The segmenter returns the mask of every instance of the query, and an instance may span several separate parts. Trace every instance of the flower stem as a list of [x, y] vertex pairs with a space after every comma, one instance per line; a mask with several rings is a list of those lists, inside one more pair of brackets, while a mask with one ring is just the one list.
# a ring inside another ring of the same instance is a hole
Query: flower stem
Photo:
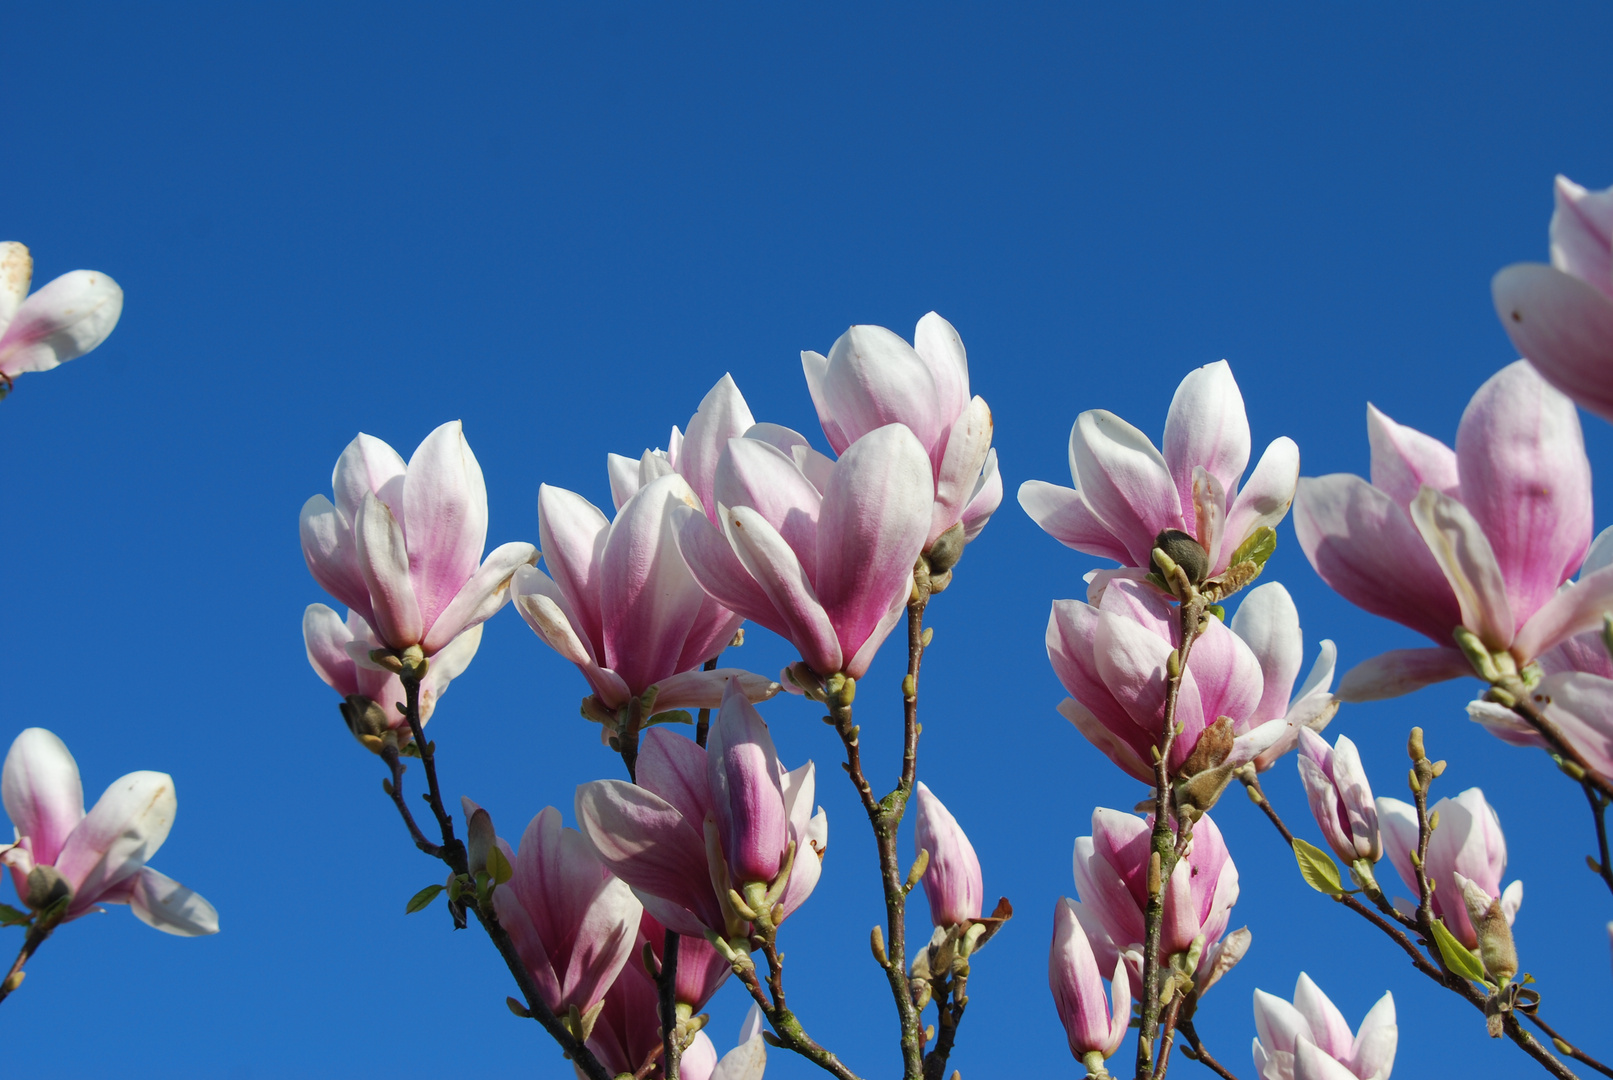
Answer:
[[54, 925], [43, 926], [36, 920], [35, 924], [30, 926], [20, 951], [4, 980], [0, 982], [0, 1002], [4, 1001], [16, 989], [21, 985], [24, 966], [33, 955], [54, 930]]

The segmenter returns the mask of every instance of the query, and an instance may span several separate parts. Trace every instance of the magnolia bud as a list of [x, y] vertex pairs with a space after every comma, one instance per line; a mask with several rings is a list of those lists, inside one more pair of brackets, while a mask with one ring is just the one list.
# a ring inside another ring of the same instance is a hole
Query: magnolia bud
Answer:
[[36, 865], [27, 874], [27, 890], [23, 900], [31, 910], [40, 911], [61, 900], [72, 895], [73, 890], [64, 877], [53, 865]]
[[1479, 956], [1485, 971], [1496, 982], [1503, 984], [1511, 980], [1519, 968], [1514, 942], [1499, 899], [1491, 896], [1475, 882], [1459, 874], [1454, 874], [1455, 879], [1461, 890], [1464, 904], [1477, 936]]
[[[1159, 533], [1155, 540], [1155, 547], [1161, 550], [1183, 570], [1190, 582], [1196, 585], [1202, 582], [1208, 574], [1210, 567], [1209, 553], [1189, 534], [1180, 530], [1168, 529]], [[1151, 568], [1164, 576], [1163, 568], [1151, 559]]]

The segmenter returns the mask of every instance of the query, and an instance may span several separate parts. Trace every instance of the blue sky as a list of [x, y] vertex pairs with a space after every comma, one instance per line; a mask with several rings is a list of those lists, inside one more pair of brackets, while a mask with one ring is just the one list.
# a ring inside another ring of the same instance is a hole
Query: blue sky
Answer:
[[[934, 308], [960, 329], [975, 387], [992, 405], [1009, 498], [932, 610], [920, 772], [977, 840], [989, 896], [1008, 895], [1020, 913], [977, 962], [955, 1064], [967, 1077], [1073, 1071], [1044, 980], [1054, 899], [1071, 893], [1070, 850], [1095, 805], [1128, 807], [1140, 793], [1052, 711], [1062, 696], [1041, 645], [1050, 600], [1080, 595], [1092, 561], [1044, 537], [1011, 500], [1025, 478], [1068, 482], [1064, 446], [1077, 412], [1106, 406], [1158, 437], [1174, 385], [1189, 368], [1227, 357], [1244, 390], [1257, 445], [1292, 434], [1309, 474], [1366, 470], [1365, 402], [1447, 441], [1477, 384], [1515, 357], [1489, 306], [1489, 275], [1511, 261], [1544, 258], [1552, 175], [1613, 184], [1606, 77], [1613, 11], [1598, 5], [798, 7], [794, 8], [289, 5], [9, 5], [1, 15], [5, 158], [0, 236], [32, 246], [38, 283], [79, 266], [109, 272], [127, 291], [123, 321], [104, 348], [53, 373], [26, 377], [0, 409], [7, 547], [0, 611], [4, 731], [50, 726], [76, 753], [90, 796], [136, 767], [173, 773], [181, 812], [156, 865], [217, 903], [224, 932], [196, 942], [156, 935], [120, 909], [70, 925], [44, 948], [5, 1011], [10, 1067], [59, 1075], [436, 1076], [455, 1066], [569, 1076], [549, 1044], [503, 1009], [510, 985], [488, 943], [402, 905], [438, 871], [411, 847], [378, 783], [383, 771], [342, 729], [334, 695], [308, 670], [297, 626], [305, 604], [326, 599], [302, 566], [295, 516], [357, 430], [383, 437], [405, 454], [438, 423], [460, 417], [489, 480], [492, 542], [536, 538], [536, 487], [553, 482], [607, 503], [604, 455], [659, 445], [730, 370], [759, 416], [817, 434], [797, 355], [864, 321], [909, 333]], [[1516, 935], [1554, 1021], [1604, 1055], [1610, 897], [1583, 867], [1591, 826], [1580, 795], [1541, 756], [1501, 747], [1464, 718], [1470, 683], [1340, 713], [1382, 795], [1403, 793], [1405, 728], [1419, 722], [1449, 767], [1444, 794], [1480, 784], [1499, 811], [1527, 892]], [[1219, 1058], [1247, 1077], [1253, 987], [1286, 994], [1307, 970], [1355, 1024], [1386, 988], [1400, 1004], [1402, 1076], [1529, 1069], [1511, 1046], [1490, 1043], [1471, 1009], [1423, 980], [1383, 941], [1305, 885], [1254, 808], [1233, 797], [1217, 815], [1244, 877], [1235, 920], [1255, 933], [1250, 958], [1207, 997], [1198, 1026]], [[507, 610], [432, 721], [448, 789], [484, 803], [509, 838], [547, 803], [569, 812], [574, 785], [621, 769], [575, 712], [584, 682]], [[865, 1076], [895, 1069], [890, 1006], [865, 944], [879, 909], [871, 844], [816, 709], [791, 698], [765, 708], [785, 761], [817, 760], [832, 842], [820, 889], [785, 929], [792, 1007]], [[1415, 635], [1354, 611], [1315, 579], [1286, 524], [1268, 575], [1294, 592], [1308, 643], [1332, 637], [1346, 666]], [[858, 716], [876, 773], [894, 775], [900, 658], [890, 655], [865, 680]], [[768, 672], [789, 659], [785, 645], [756, 630], [735, 661]], [[745, 1005], [732, 986], [712, 1004], [718, 1046], [728, 1045]], [[1307, 817], [1292, 763], [1268, 784], [1291, 823]], [[1613, 461], [1613, 432], [1586, 418], [1593, 466]], [[769, 1077], [805, 1077], [811, 1068], [774, 1051]]]

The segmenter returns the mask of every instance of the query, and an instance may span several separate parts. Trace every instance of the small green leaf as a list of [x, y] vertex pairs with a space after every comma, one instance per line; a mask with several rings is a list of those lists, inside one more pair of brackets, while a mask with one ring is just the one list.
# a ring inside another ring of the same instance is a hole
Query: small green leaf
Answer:
[[502, 884], [508, 882], [513, 875], [513, 869], [509, 861], [500, 848], [496, 844], [489, 849], [487, 857], [487, 871], [495, 884]]
[[1338, 867], [1327, 853], [1302, 839], [1294, 838], [1293, 849], [1302, 877], [1315, 890], [1337, 898], [1343, 891]]
[[1442, 921], [1436, 919], [1433, 924], [1433, 937], [1447, 967], [1457, 974], [1472, 981], [1485, 982], [1485, 973], [1481, 963], [1475, 955], [1456, 939]]
[[440, 893], [444, 891], [444, 885], [434, 884], [419, 891], [406, 904], [406, 914], [413, 914], [429, 906]]
[[0, 927], [26, 924], [32, 917], [29, 913], [23, 912], [8, 905], [0, 904]]
[[694, 720], [691, 714], [685, 710], [671, 710], [657, 713], [651, 716], [643, 726], [647, 727], [655, 725], [672, 723], [689, 725], [693, 725]]
[[1262, 567], [1276, 549], [1277, 537], [1275, 530], [1268, 526], [1261, 526], [1254, 531], [1234, 552], [1227, 565], [1232, 566], [1245, 561], [1254, 562], [1258, 567]]
[[1224, 607], [1218, 604], [1211, 604], [1206, 607], [1206, 612], [1214, 616], [1219, 620], [1224, 623], [1226, 622], [1226, 613]]

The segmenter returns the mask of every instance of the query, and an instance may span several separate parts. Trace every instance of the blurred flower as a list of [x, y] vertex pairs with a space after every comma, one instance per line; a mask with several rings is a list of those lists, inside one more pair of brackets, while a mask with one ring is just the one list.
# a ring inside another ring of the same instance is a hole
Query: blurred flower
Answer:
[[1297, 760], [1299, 772], [1314, 816], [1331, 848], [1348, 865], [1362, 858], [1374, 863], [1383, 855], [1376, 810], [1369, 783], [1354, 743], [1345, 736], [1339, 735], [1334, 748], [1308, 729], [1300, 732], [1300, 755]]
[[[334, 597], [359, 614], [385, 648], [401, 650], [418, 645], [429, 658], [467, 630], [491, 617], [504, 603], [515, 568], [536, 561], [537, 549], [526, 543], [503, 544], [481, 562], [487, 523], [486, 490], [481, 470], [463, 435], [459, 421], [439, 426], [420, 444], [407, 466], [390, 445], [365, 434], [355, 437], [337, 461], [332, 480], [335, 503], [316, 494], [301, 509], [300, 529], [304, 554], [312, 576]], [[354, 656], [362, 666], [370, 663], [368, 656]]]
[[[1434, 829], [1429, 842], [1425, 871], [1433, 889], [1432, 909], [1457, 939], [1470, 949], [1479, 946], [1478, 938], [1464, 902], [1461, 878], [1471, 881], [1492, 898], [1499, 898], [1506, 923], [1512, 924], [1523, 897], [1523, 882], [1515, 880], [1502, 892], [1500, 884], [1507, 860], [1506, 844], [1497, 815], [1486, 801], [1480, 788], [1470, 788], [1453, 798], [1442, 798], [1429, 809], [1430, 817], [1438, 813], [1438, 827]], [[1411, 858], [1419, 840], [1415, 807], [1398, 800], [1381, 797], [1375, 801], [1386, 853], [1414, 898], [1418, 891], [1417, 877]]]
[[762, 1021], [759, 1008], [753, 1004], [741, 1026], [735, 1048], [723, 1056], [720, 1062], [716, 1060], [715, 1048], [703, 1031], [696, 1036], [695, 1044], [685, 1051], [680, 1075], [688, 1080], [763, 1080], [766, 1061], [766, 1045], [762, 1035]]
[[1391, 651], [1362, 663], [1344, 677], [1339, 695], [1350, 702], [1391, 697], [1433, 682], [1473, 674], [1473, 665], [1452, 642], [1453, 631], [1465, 627], [1490, 653], [1522, 666], [1569, 637], [1600, 624], [1602, 610], [1613, 606], [1613, 568], [1590, 576], [1572, 590], [1557, 591], [1584, 559], [1591, 537], [1590, 470], [1574, 405], [1521, 360], [1495, 374], [1475, 393], [1460, 422], [1455, 453], [1429, 436], [1395, 423], [1369, 405], [1368, 431], [1372, 449], [1372, 483], [1347, 473], [1301, 479], [1293, 523], [1303, 549], [1320, 576], [1351, 603], [1428, 635], [1439, 647]]
[[178, 805], [171, 776], [144, 770], [127, 774], [111, 784], [88, 814], [84, 812], [82, 786], [76, 762], [59, 737], [42, 728], [28, 728], [16, 737], [0, 771], [0, 796], [16, 831], [16, 843], [0, 847], [0, 861], [10, 868], [18, 896], [36, 912], [69, 897], [59, 921], [79, 918], [100, 903], [128, 904], [142, 922], [178, 937], [207, 935], [218, 932], [217, 910], [199, 895], [146, 865], [168, 836]]
[[[1294, 744], [1300, 728], [1325, 726], [1337, 707], [1329, 691], [1335, 654], [1332, 642], [1323, 642], [1321, 654], [1292, 702], [1289, 697], [1302, 660], [1303, 645], [1297, 612], [1286, 589], [1275, 581], [1249, 591], [1229, 627], [1212, 615], [1193, 646], [1182, 679], [1175, 716], [1179, 728], [1169, 761], [1173, 775], [1197, 749], [1205, 730], [1226, 716], [1234, 738], [1226, 757], [1213, 765], [1236, 765], [1255, 760], [1264, 768]], [[1097, 606], [1073, 600], [1054, 601], [1046, 636], [1049, 659], [1070, 697], [1058, 709], [1101, 751], [1134, 778], [1152, 783], [1154, 752], [1162, 736], [1167, 659], [1180, 639], [1178, 611], [1163, 595], [1139, 582], [1114, 578], [1103, 591]]]
[[917, 810], [914, 838], [916, 851], [929, 851], [929, 858], [923, 881], [933, 923], [938, 928], [952, 927], [982, 916], [983, 886], [981, 867], [973, 847], [954, 817], [921, 780], [915, 791]]
[[719, 604], [789, 639], [817, 674], [862, 677], [879, 646], [903, 614], [930, 519], [933, 491], [929, 461], [919, 440], [904, 425], [891, 424], [862, 435], [825, 471], [810, 459], [788, 453], [763, 435], [787, 443], [793, 432], [770, 428], [730, 441], [717, 466], [714, 491], [719, 508], [719, 526], [691, 509], [676, 509], [679, 547], [699, 586]]
[[1267, 448], [1241, 492], [1237, 486], [1250, 456], [1251, 438], [1241, 393], [1225, 360], [1191, 371], [1179, 385], [1167, 414], [1162, 454], [1141, 431], [1107, 410], [1090, 410], [1079, 415], [1071, 433], [1069, 451], [1074, 490], [1032, 479], [1020, 485], [1019, 503], [1038, 525], [1066, 546], [1134, 568], [1149, 568], [1157, 537], [1164, 530], [1178, 530], [1191, 535], [1209, 555], [1208, 574], [1221, 573], [1240, 544], [1262, 526], [1275, 527], [1286, 514], [1294, 495], [1299, 466], [1298, 447], [1289, 437], [1278, 437]]
[[1365, 1016], [1358, 1033], [1353, 1034], [1341, 1013], [1303, 971], [1296, 984], [1293, 1003], [1257, 989], [1254, 994], [1254, 1011], [1258, 1034], [1253, 1043], [1253, 1057], [1260, 1080], [1389, 1080], [1399, 1037], [1392, 994], [1386, 992]]
[[1613, 420], [1613, 188], [1591, 192], [1559, 174], [1555, 183], [1555, 210], [1549, 225], [1551, 266], [1521, 262], [1499, 271], [1491, 283], [1496, 312], [1520, 354], [1528, 358], [1546, 379], [1589, 410]]
[[96, 271], [76, 270], [56, 278], [29, 296], [33, 262], [27, 247], [15, 241], [0, 242], [0, 385], [7, 389], [18, 374], [48, 370], [97, 348], [112, 332], [121, 314], [124, 293], [109, 276]]
[[807, 350], [801, 354], [806, 378], [825, 435], [836, 454], [842, 454], [861, 437], [887, 424], [900, 423], [912, 431], [926, 450], [933, 470], [934, 503], [924, 547], [926, 551], [948, 529], [961, 523], [965, 542], [977, 536], [1001, 502], [1003, 491], [995, 452], [991, 447], [993, 428], [990, 410], [980, 396], [971, 397], [966, 353], [954, 327], [932, 311], [919, 320], [912, 345], [882, 326], [853, 326], [835, 342], [827, 357]]
[[1080, 1061], [1095, 1053], [1104, 1060], [1116, 1053], [1128, 1030], [1131, 1010], [1130, 981], [1124, 972], [1124, 961], [1117, 956], [1111, 976], [1112, 1010], [1105, 995], [1103, 977], [1072, 902], [1062, 897], [1056, 904], [1054, 933], [1049, 962], [1049, 980], [1057, 1012], [1064, 1027], [1071, 1052]]

